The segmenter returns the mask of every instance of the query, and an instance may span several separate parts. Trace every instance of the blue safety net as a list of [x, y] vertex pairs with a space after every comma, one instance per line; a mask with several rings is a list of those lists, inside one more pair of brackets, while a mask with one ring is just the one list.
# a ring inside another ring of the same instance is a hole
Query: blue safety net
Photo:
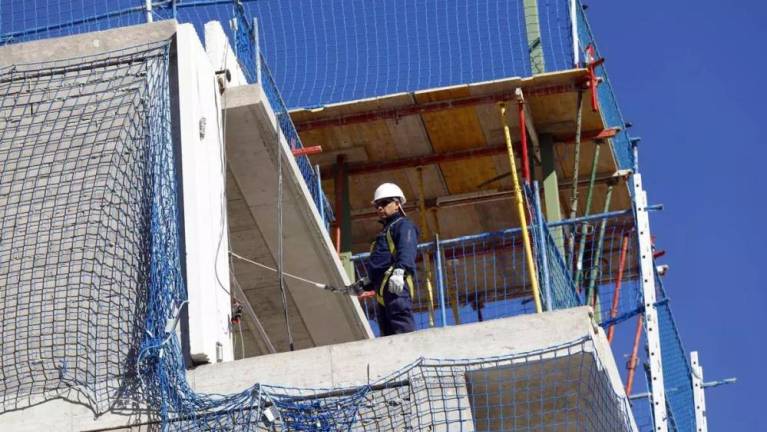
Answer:
[[572, 0], [537, 0], [540, 32], [540, 41], [544, 55], [545, 72], [568, 70], [576, 67], [575, 63], [573, 39], [573, 26], [571, 16], [571, 6]]
[[[634, 169], [634, 159], [630, 135], [627, 130], [626, 124], [616, 98], [614, 90], [608, 76], [604, 63], [595, 67], [595, 73], [601, 82], [597, 88], [599, 110], [605, 123], [609, 127], [621, 129], [617, 135], [611, 139], [613, 154], [619, 167], [623, 169]], [[580, 1], [576, 0], [577, 4], [576, 16], [577, 20], [578, 42], [580, 52], [579, 56], [581, 64], [584, 68], [589, 61], [586, 48], [590, 46], [594, 49], [594, 57], [591, 61], [601, 59], [602, 56], [596, 44], [584, 10]]]
[[[155, 20], [176, 17], [181, 21], [194, 23], [200, 35], [204, 23], [210, 19], [227, 23], [241, 6], [249, 20], [257, 17], [261, 47], [289, 107], [306, 107], [400, 92], [516, 76], [531, 76], [522, 0], [424, 0], [420, 1], [394, 0], [371, 2], [360, 0], [276, 0], [242, 1], [240, 6], [235, 1], [179, 0], [153, 2], [152, 15]], [[146, 22], [145, 0], [106, 1], [102, 0], [0, 0], [2, 14], [1, 37], [7, 41], [22, 41], [84, 32]]]
[[692, 432], [696, 431], [695, 413], [692, 380], [692, 372], [687, 354], [682, 343], [666, 292], [661, 277], [656, 276], [660, 301], [657, 307], [663, 370], [663, 378], [669, 416], [668, 429], [679, 432]]
[[[175, 267], [158, 266], [157, 260], [178, 258], [176, 249], [160, 250], [158, 231], [176, 237], [176, 214], [157, 214], [159, 204], [175, 198], [174, 179], [161, 170], [172, 164], [167, 78], [168, 47], [163, 44], [112, 53], [108, 56], [0, 68], [0, 240], [0, 334], [3, 354], [0, 358], [0, 402], [3, 409], [14, 409], [34, 403], [36, 399], [64, 395], [76, 396], [103, 411], [124, 386], [123, 378], [135, 373], [135, 362], [143, 335], [150, 329], [144, 319], [150, 306], [145, 286], [182, 283]], [[157, 280], [167, 273], [170, 281]]]

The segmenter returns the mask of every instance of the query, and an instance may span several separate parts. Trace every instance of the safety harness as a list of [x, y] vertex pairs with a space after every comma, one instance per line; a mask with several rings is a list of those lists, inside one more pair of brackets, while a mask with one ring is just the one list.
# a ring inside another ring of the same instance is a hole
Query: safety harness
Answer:
[[[384, 274], [381, 284], [376, 292], [376, 300], [380, 305], [385, 306], [384, 295], [384, 291], [387, 285], [389, 279], [394, 270], [394, 266], [390, 266]], [[392, 257], [396, 257], [396, 245], [390, 232], [392, 227], [404, 218], [399, 218], [391, 223], [386, 229], [385, 235], [387, 243], [388, 249]], [[405, 274], [405, 280], [412, 299], [414, 296], [414, 282], [411, 274]], [[375, 247], [375, 241], [371, 245], [370, 252], [372, 253]]]

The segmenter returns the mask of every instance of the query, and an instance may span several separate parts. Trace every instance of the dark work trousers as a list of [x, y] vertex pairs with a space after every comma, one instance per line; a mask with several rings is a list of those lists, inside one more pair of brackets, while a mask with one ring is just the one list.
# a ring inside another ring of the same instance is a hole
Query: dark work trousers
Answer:
[[412, 301], [407, 288], [398, 296], [388, 292], [388, 287], [385, 287], [384, 298], [385, 307], [376, 301], [377, 308], [376, 313], [377, 319], [381, 332], [382, 337], [397, 334], [401, 334], [415, 331], [415, 326], [412, 309]]

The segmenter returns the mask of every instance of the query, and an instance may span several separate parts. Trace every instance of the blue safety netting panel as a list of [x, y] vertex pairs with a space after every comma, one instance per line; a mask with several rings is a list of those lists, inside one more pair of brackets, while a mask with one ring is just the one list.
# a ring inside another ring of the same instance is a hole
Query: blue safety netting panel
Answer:
[[694, 432], [696, 427], [691, 369], [686, 351], [682, 343], [677, 327], [661, 278], [656, 276], [656, 282], [659, 288], [659, 292], [665, 300], [660, 303], [657, 308], [661, 347], [664, 385], [667, 405], [669, 413], [669, 429], [678, 432]]
[[146, 23], [145, 1], [135, 0], [115, 0], [105, 1], [83, 0], [79, 1], [67, 0], [0, 0], [0, 45], [9, 42], [19, 42], [103, 30], [111, 28]]
[[[620, 129], [619, 133], [611, 139], [613, 153], [619, 167], [623, 169], [630, 169], [634, 167], [634, 159], [630, 136], [627, 131], [625, 125], [626, 124], [616, 98], [615, 93], [610, 81], [604, 64], [595, 67], [595, 73], [601, 80], [598, 89], [599, 110], [607, 126]], [[593, 46], [595, 54], [594, 60], [602, 57], [596, 44], [584, 10], [578, 0], [576, 16], [581, 65], [585, 65], [587, 58], [586, 50], [589, 45]]]
[[538, 7], [541, 45], [543, 49], [545, 69], [547, 72], [571, 69], [575, 66], [573, 47], [573, 29], [571, 15], [571, 0], [538, 0]]
[[516, 76], [530, 76], [530, 68], [522, 0], [399, 0], [379, 1], [351, 0], [300, 0], [292, 1], [266, 0], [248, 4], [259, 19], [262, 48], [289, 107], [305, 107], [364, 98], [399, 92]]

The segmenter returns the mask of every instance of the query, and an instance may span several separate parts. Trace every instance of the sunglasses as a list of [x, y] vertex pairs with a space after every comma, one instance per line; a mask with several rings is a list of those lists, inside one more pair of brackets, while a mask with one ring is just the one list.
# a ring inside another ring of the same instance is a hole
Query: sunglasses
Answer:
[[385, 207], [396, 200], [394, 199], [386, 198], [388, 199], [383, 199], [375, 201], [374, 204], [374, 208]]

